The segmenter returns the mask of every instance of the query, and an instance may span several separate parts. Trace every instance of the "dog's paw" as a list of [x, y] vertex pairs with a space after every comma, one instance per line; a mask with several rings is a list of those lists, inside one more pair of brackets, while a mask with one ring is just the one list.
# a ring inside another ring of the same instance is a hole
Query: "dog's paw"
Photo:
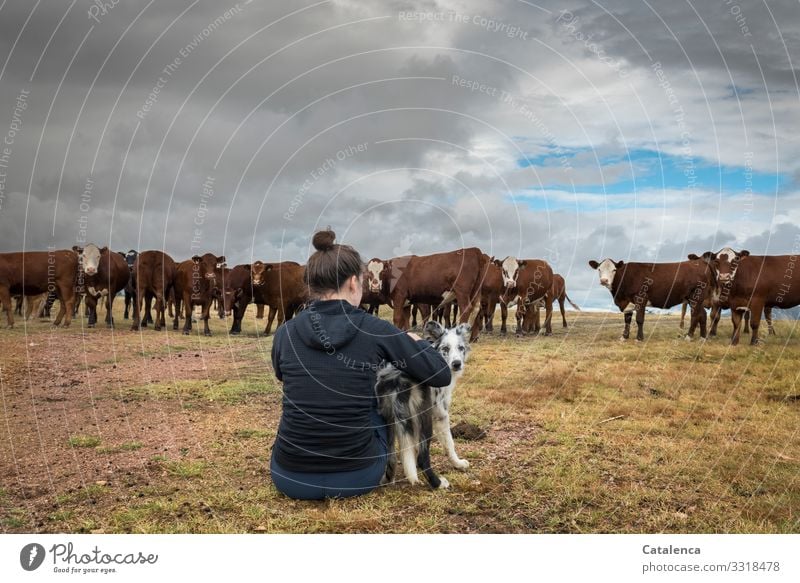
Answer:
[[449, 481], [445, 478], [444, 477], [440, 477], [440, 482], [439, 489], [449, 489], [450, 485]]
[[467, 469], [470, 465], [469, 461], [468, 461], [464, 459], [458, 459], [454, 461], [453, 462], [453, 466], [458, 469]]

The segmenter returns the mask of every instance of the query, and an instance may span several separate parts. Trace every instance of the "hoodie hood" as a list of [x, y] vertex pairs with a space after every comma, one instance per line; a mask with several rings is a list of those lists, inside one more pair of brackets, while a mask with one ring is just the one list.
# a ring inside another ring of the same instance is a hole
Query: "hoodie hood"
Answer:
[[328, 351], [338, 350], [351, 342], [361, 328], [360, 324], [365, 312], [343, 300], [324, 300], [311, 302], [310, 306], [293, 319], [295, 331], [304, 344], [314, 349]]

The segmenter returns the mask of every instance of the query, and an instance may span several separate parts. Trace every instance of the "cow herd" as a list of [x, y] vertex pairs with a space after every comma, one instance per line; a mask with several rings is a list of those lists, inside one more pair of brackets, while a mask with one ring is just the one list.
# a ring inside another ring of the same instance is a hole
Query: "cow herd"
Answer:
[[[98, 302], [105, 300], [107, 326], [113, 326], [112, 312], [115, 296], [125, 292], [125, 318], [132, 317], [131, 330], [139, 330], [152, 322], [155, 331], [165, 327], [168, 311], [176, 330], [182, 315], [184, 334], [191, 333], [194, 308], [200, 306], [205, 335], [211, 335], [208, 322], [215, 303], [220, 316], [230, 316], [230, 334], [241, 334], [241, 322], [249, 304], [270, 308], [264, 333], [269, 334], [276, 316], [278, 327], [306, 305], [309, 299], [303, 266], [295, 262], [255, 262], [228, 268], [225, 257], [209, 253], [178, 262], [161, 250], [116, 252], [92, 244], [70, 250], [0, 253], [0, 298], [10, 328], [15, 323], [11, 300], [38, 297], [44, 311], [58, 298], [60, 305], [54, 324], [68, 326], [83, 297], [90, 327], [96, 323]], [[362, 307], [375, 314], [383, 304], [392, 309], [394, 325], [406, 330], [416, 324], [417, 313], [426, 319], [472, 324], [471, 340], [476, 341], [482, 329], [493, 331], [493, 316], [499, 304], [501, 315], [501, 334], [507, 331], [508, 308], [516, 305], [517, 335], [541, 331], [550, 335], [554, 301], [559, 303], [564, 328], [566, 324], [564, 301], [579, 309], [567, 296], [564, 279], [542, 259], [493, 258], [474, 247], [423, 256], [412, 255], [387, 259], [372, 258], [366, 265]], [[673, 263], [640, 263], [609, 260], [589, 262], [624, 316], [623, 338], [628, 339], [634, 314], [637, 322], [637, 341], [644, 338], [643, 327], [646, 307], [669, 308], [682, 304], [691, 311], [688, 339], [698, 327], [703, 338], [707, 335], [707, 312], [709, 308], [713, 336], [722, 310], [730, 308], [734, 330], [731, 343], [736, 344], [748, 321], [752, 332], [751, 343], [756, 343], [762, 314], [771, 328], [771, 308], [788, 308], [800, 304], [800, 270], [795, 270], [795, 256], [759, 256], [727, 248]], [[545, 310], [544, 325], [540, 320], [540, 308]]]

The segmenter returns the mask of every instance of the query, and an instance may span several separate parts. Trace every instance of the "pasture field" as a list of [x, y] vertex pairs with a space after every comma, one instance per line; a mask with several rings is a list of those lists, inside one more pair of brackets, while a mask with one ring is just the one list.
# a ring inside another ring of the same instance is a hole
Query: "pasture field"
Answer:
[[0, 329], [0, 391], [3, 421], [0, 425], [0, 529], [4, 532], [55, 532], [158, 533], [171, 532], [562, 533], [609, 532], [797, 533], [800, 529], [800, 392], [797, 363], [800, 356], [800, 335], [793, 322], [776, 321], [777, 334], [758, 346], [729, 347], [730, 320], [722, 320], [719, 339], [685, 342], [675, 315], [647, 316], [644, 343], [619, 342], [623, 315], [567, 312], [570, 328], [565, 331], [555, 313], [553, 337], [480, 336], [454, 397], [453, 423], [467, 422], [486, 431], [482, 439], [456, 439], [457, 452], [472, 463], [465, 472], [450, 468], [437, 443], [433, 450], [433, 464], [453, 485], [448, 492], [396, 483], [360, 498], [322, 502], [294, 502], [277, 493], [269, 479], [269, 456], [280, 413], [281, 391], [269, 364], [271, 338], [258, 335], [264, 324], [250, 307], [240, 337], [228, 337], [226, 322], [212, 319], [212, 338], [172, 331], [131, 333], [117, 301], [117, 330], [82, 329], [81, 317], [68, 329], [51, 329], [47, 322], [18, 322], [14, 330]]

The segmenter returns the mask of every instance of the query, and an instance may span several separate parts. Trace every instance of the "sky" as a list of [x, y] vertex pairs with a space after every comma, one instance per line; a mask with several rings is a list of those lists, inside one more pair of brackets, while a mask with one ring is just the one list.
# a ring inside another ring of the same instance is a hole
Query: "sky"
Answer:
[[221, 1], [194, 0], [109, 2], [4, 0], [0, 12], [0, 252], [68, 247], [92, 242], [119, 250], [163, 249], [178, 260], [208, 251], [225, 255], [229, 263], [306, 259], [313, 231], [329, 226], [367, 259], [480, 247], [490, 255], [544, 258], [566, 278], [569, 296], [578, 304], [601, 309], [613, 305], [588, 260], [673, 261], [729, 245], [756, 253], [791, 254], [800, 250], [800, 87], [800, 5], [795, 1], [630, 2], [621, 0], [536, 2], [384, 1]]

